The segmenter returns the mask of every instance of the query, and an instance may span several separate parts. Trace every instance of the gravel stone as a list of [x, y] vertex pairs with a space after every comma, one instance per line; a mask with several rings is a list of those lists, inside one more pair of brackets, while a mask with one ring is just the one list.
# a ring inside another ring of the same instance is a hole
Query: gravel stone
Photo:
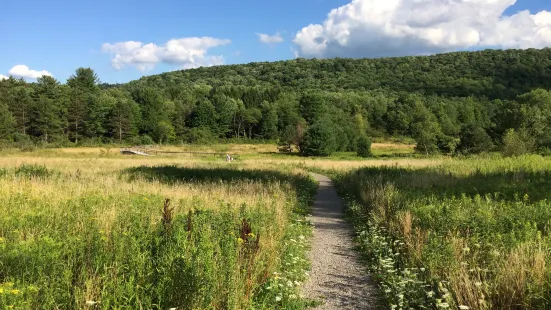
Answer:
[[366, 269], [359, 261], [358, 254], [354, 249], [355, 244], [353, 240], [354, 232], [350, 224], [343, 219], [343, 203], [333, 186], [332, 181], [328, 178], [322, 175], [311, 173], [319, 185], [312, 214], [309, 219], [314, 226], [312, 248], [309, 254], [312, 267], [310, 273], [310, 277], [303, 287], [304, 296], [311, 299], [324, 301], [324, 304], [314, 309], [381, 309], [381, 298], [377, 287]]

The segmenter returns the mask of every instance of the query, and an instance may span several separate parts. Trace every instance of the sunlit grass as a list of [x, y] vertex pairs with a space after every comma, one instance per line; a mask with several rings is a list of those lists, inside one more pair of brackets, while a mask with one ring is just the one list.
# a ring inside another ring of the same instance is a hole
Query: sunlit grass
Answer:
[[[202, 163], [198, 160], [184, 162], [176, 158], [128, 157], [100, 158], [8, 157], [0, 159], [0, 307], [21, 309], [98, 308], [166, 309], [172, 307], [200, 309], [220, 308], [241, 309], [254, 305], [264, 308], [301, 307], [302, 302], [293, 287], [286, 291], [263, 289], [271, 285], [274, 272], [285, 273], [285, 277], [300, 282], [305, 276], [304, 252], [306, 243], [289, 245], [285, 240], [291, 237], [308, 236], [309, 226], [297, 221], [308, 205], [314, 185], [302, 170], [290, 168], [271, 169], [264, 165], [224, 163]], [[249, 224], [252, 231], [242, 234]], [[171, 200], [163, 212], [166, 199]], [[211, 178], [201, 178], [210, 173]]]
[[352, 198], [349, 205], [365, 252], [369, 255], [372, 270], [378, 277], [389, 301], [397, 309], [428, 307], [462, 309], [546, 309], [550, 307], [551, 259], [551, 239], [549, 233], [551, 218], [551, 195], [548, 190], [551, 186], [551, 158], [532, 155], [513, 158], [502, 158], [498, 156], [480, 156], [445, 161], [440, 165], [429, 167], [380, 167], [366, 168], [342, 174], [336, 173], [341, 191]]

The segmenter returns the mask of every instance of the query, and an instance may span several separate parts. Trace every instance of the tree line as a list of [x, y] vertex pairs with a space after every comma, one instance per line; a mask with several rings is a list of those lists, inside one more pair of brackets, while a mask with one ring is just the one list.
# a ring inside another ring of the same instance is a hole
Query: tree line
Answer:
[[80, 68], [63, 84], [50, 76], [43, 76], [33, 83], [11, 78], [0, 81], [0, 144], [24, 147], [29, 145], [48, 146], [84, 145], [108, 143], [148, 144], [157, 143], [208, 143], [223, 139], [277, 141], [286, 151], [296, 147], [303, 155], [328, 155], [336, 151], [365, 151], [370, 138], [410, 138], [415, 140], [419, 153], [478, 153], [500, 149], [511, 154], [546, 150], [551, 147], [551, 71], [551, 49], [465, 52], [427, 56], [380, 59], [354, 59], [298, 60], [212, 67], [169, 72], [118, 85], [103, 84], [91, 68]]

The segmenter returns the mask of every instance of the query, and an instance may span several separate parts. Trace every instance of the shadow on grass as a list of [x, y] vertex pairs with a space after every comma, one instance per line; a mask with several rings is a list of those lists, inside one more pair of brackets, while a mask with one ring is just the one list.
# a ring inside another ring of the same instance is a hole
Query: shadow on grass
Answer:
[[396, 167], [367, 167], [350, 173], [346, 179], [377, 179], [392, 183], [400, 192], [417, 197], [435, 195], [439, 197], [446, 197], [466, 195], [471, 196], [478, 195], [482, 196], [489, 195], [508, 201], [516, 201], [526, 194], [531, 202], [545, 199], [551, 199], [551, 192], [545, 189], [551, 188], [551, 171], [542, 170], [534, 172], [519, 170], [513, 171], [491, 172], [485, 173], [477, 171], [464, 175], [455, 175], [447, 171], [436, 168], [411, 169]]
[[227, 168], [191, 168], [168, 165], [166, 166], [157, 166], [153, 167], [145, 166], [134, 167], [123, 170], [123, 175], [127, 175], [130, 181], [140, 178], [149, 181], [157, 181], [168, 184], [189, 183], [209, 183], [246, 181], [261, 182], [266, 183], [275, 181], [294, 182], [298, 181], [298, 176], [291, 175], [276, 171], [270, 170], [254, 170]]

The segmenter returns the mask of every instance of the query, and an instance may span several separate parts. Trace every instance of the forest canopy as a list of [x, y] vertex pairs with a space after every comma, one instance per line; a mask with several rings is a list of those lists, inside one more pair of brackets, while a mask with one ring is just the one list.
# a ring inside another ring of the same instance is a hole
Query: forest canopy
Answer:
[[418, 151], [424, 153], [477, 153], [499, 149], [515, 153], [546, 151], [551, 145], [551, 48], [520, 50], [490, 50], [409, 57], [369, 59], [303, 59], [211, 67], [175, 71], [146, 77], [124, 84], [103, 84], [91, 68], [78, 68], [65, 84], [49, 76], [43, 76], [33, 83], [11, 78], [0, 81], [0, 140], [2, 145], [28, 145], [51, 146], [111, 143], [147, 144], [156, 143], [206, 143], [222, 139], [244, 139], [274, 141], [287, 148], [296, 147], [305, 155], [327, 155], [334, 151], [356, 151], [360, 137], [396, 138], [405, 137], [416, 140]]

